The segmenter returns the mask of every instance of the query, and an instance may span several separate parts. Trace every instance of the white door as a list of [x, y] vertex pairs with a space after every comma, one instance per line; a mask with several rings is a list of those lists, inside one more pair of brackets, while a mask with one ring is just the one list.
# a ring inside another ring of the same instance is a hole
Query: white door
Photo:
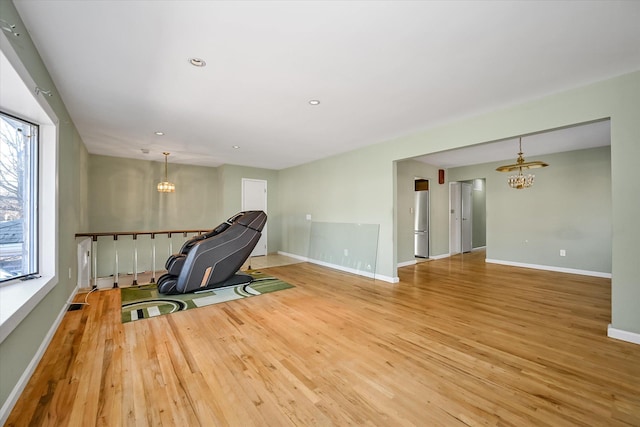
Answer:
[[[250, 179], [242, 178], [242, 211], [257, 210], [261, 210], [267, 213], [267, 181], [263, 180]], [[256, 246], [250, 256], [263, 256], [267, 254], [267, 224], [265, 224], [260, 238]]]
[[461, 244], [462, 252], [470, 252], [472, 248], [472, 184], [468, 183], [462, 183], [461, 194], [462, 204]]

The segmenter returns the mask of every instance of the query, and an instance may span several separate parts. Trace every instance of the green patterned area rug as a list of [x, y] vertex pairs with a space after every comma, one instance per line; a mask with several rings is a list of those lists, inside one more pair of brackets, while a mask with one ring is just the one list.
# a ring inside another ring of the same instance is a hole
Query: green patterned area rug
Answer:
[[156, 284], [148, 284], [121, 289], [122, 313], [122, 324], [137, 320], [210, 305], [264, 294], [294, 287], [294, 286], [279, 279], [269, 276], [257, 271], [245, 272], [252, 275], [254, 279], [250, 284], [244, 284], [209, 290], [204, 292], [174, 295], [165, 295], [158, 293]]

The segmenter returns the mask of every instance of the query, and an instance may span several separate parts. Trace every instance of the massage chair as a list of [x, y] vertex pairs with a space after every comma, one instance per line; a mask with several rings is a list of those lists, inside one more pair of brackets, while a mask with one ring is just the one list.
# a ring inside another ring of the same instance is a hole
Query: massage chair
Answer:
[[245, 211], [237, 214], [227, 220], [211, 231], [194, 237], [184, 243], [179, 252], [170, 256], [165, 265], [167, 272], [159, 278], [157, 283], [159, 292], [167, 295], [187, 293], [240, 284], [249, 283], [253, 280], [251, 276], [237, 272], [248, 258], [258, 242], [267, 219], [265, 212], [261, 211]]

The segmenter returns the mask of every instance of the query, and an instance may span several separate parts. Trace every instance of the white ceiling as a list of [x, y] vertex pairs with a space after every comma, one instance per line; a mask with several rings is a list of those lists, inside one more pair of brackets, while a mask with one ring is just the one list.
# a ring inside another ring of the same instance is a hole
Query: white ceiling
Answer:
[[[530, 135], [523, 135], [521, 140], [523, 153], [526, 161], [535, 160], [534, 156], [606, 146], [610, 145], [611, 141], [610, 134], [610, 120], [605, 120]], [[519, 149], [519, 139], [515, 138], [475, 145], [460, 149], [444, 151], [419, 157], [415, 159], [442, 168], [449, 168], [479, 164], [503, 160], [511, 160], [507, 163], [515, 163]]]
[[[56, 85], [54, 96], [61, 96], [90, 153], [163, 161], [162, 151], [171, 151], [170, 162], [215, 166], [225, 163], [275, 169], [285, 168], [390, 139], [441, 124], [640, 69], [640, 1], [487, 2], [483, 1], [371, 1], [349, 2], [327, 1], [109, 1], [13, 0]], [[192, 56], [204, 59], [208, 66], [197, 69], [187, 62]], [[317, 107], [307, 104], [312, 98], [322, 101]], [[153, 133], [159, 130], [166, 133], [161, 138]], [[515, 154], [515, 144], [506, 151]]]

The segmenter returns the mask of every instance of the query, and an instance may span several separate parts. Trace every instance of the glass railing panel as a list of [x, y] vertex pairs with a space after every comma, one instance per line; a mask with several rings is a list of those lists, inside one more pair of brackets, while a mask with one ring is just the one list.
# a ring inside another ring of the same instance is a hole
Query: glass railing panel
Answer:
[[369, 277], [375, 277], [377, 257], [379, 229], [379, 224], [346, 223], [312, 222], [310, 227], [308, 257], [310, 261], [362, 275]]

